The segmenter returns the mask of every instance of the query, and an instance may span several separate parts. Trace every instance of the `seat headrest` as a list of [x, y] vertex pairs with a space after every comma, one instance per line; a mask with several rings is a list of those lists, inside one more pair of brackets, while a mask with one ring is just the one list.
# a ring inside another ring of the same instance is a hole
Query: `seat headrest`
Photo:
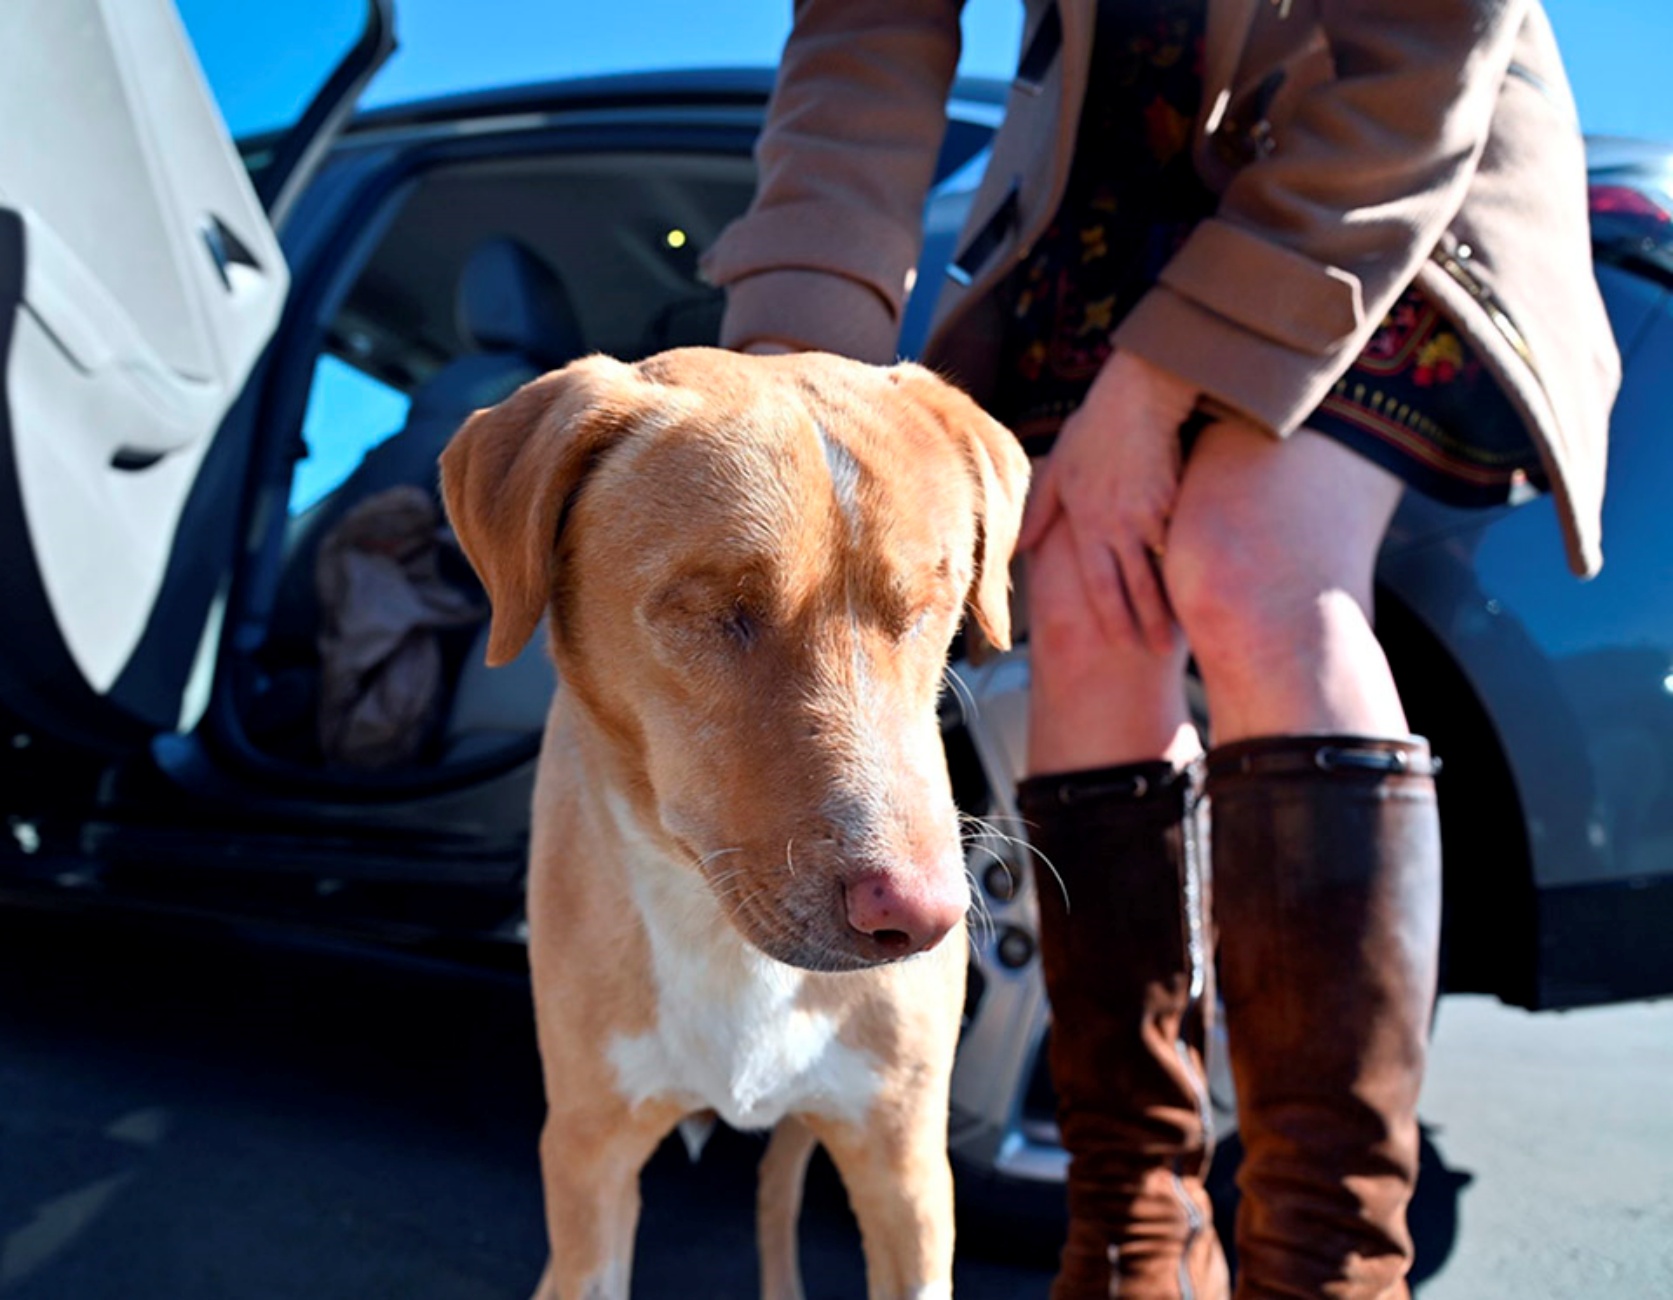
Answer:
[[456, 306], [458, 331], [468, 344], [481, 352], [508, 352], [524, 355], [543, 369], [556, 368], [583, 355], [586, 349], [580, 323], [568, 294], [558, 275], [523, 244], [510, 237], [496, 237], [479, 244], [468, 257], [459, 279]]

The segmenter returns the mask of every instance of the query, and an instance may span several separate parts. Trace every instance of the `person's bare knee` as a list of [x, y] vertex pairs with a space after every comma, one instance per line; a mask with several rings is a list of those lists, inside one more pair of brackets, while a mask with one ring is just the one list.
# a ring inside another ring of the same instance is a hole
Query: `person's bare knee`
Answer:
[[1049, 541], [1029, 560], [1028, 575], [1031, 694], [1029, 734], [1029, 771], [1039, 774], [1166, 757], [1186, 762], [1199, 746], [1183, 692], [1184, 641], [1167, 654], [1158, 654], [1141, 642], [1112, 642], [1085, 601], [1068, 554], [1052, 554]]
[[1028, 620], [1031, 655], [1037, 671], [1045, 671], [1055, 680], [1077, 683], [1099, 677], [1112, 652], [1117, 650], [1094, 615], [1079, 578], [1074, 551], [1066, 526], [1052, 529], [1029, 557], [1027, 568]]
[[1302, 585], [1277, 576], [1272, 565], [1261, 564], [1255, 548], [1241, 546], [1214, 527], [1198, 530], [1185, 520], [1170, 535], [1167, 575], [1172, 599], [1206, 687], [1217, 740], [1223, 738], [1228, 723], [1236, 726], [1236, 715], [1245, 711], [1244, 702], [1258, 695], [1271, 703], [1285, 701], [1317, 678], [1324, 630], [1318, 623], [1321, 611]]
[[1369, 627], [1374, 557], [1401, 489], [1396, 479], [1337, 444], [1305, 430], [1284, 443], [1247, 426], [1215, 425], [1205, 432], [1188, 466], [1168, 540], [1164, 574], [1171, 601], [1204, 677], [1218, 741], [1244, 734], [1338, 726], [1361, 728], [1404, 725], [1385, 661]]

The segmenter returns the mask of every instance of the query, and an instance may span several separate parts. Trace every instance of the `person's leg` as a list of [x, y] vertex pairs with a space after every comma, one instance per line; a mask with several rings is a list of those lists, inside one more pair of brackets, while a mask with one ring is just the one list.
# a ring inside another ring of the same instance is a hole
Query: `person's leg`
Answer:
[[1204, 681], [1215, 744], [1256, 736], [1318, 731], [1403, 735], [1407, 724], [1391, 675], [1370, 623], [1375, 559], [1404, 486], [1393, 475], [1322, 435], [1303, 430], [1283, 442], [1247, 425], [1220, 423], [1204, 430], [1187, 464], [1167, 543], [1163, 579]]
[[1070, 1155], [1070, 1226], [1053, 1300], [1225, 1300], [1229, 1289], [1203, 1180], [1211, 1145], [1202, 1056], [1212, 998], [1199, 780], [1193, 761], [1201, 750], [1183, 695], [1184, 643], [1165, 655], [1106, 641], [1085, 603], [1064, 529], [1055, 531], [1031, 557], [1028, 579], [1031, 675], [1030, 776], [1017, 792], [1030, 840], [1049, 866], [1036, 863], [1043, 968], [1054, 1017], [1050, 1057], [1063, 1142]]
[[1086, 603], [1068, 530], [1060, 527], [1049, 532], [1027, 562], [1026, 583], [1030, 676], [1028, 755], [1030, 775], [1062, 773], [1165, 758], [1181, 768], [1201, 752], [1201, 743], [1190, 716], [1182, 684], [1187, 652], [1182, 636], [1168, 654], [1156, 654], [1141, 643], [1113, 643], [1103, 632]]
[[1439, 832], [1428, 746], [1409, 734], [1386, 660], [1370, 630], [1371, 582], [1376, 553], [1402, 488], [1395, 478], [1327, 439], [1304, 431], [1281, 443], [1251, 429], [1219, 424], [1205, 432], [1185, 472], [1164, 563], [1168, 590], [1203, 674], [1215, 735], [1207, 760], [1221, 979], [1244, 1151], [1238, 1231], [1240, 1300], [1329, 1295], [1344, 1300], [1403, 1298], [1412, 1247], [1404, 1216], [1418, 1170], [1417, 1104], [1436, 978], [1440, 885]]

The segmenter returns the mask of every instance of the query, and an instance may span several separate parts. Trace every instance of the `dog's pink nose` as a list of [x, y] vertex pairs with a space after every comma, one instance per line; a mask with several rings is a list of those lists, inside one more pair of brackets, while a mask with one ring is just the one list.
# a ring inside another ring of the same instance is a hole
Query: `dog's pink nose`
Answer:
[[945, 881], [904, 880], [892, 875], [880, 873], [863, 877], [845, 886], [846, 913], [851, 927], [875, 941], [888, 957], [902, 957], [931, 949], [963, 919], [968, 906], [968, 890], [961, 875]]

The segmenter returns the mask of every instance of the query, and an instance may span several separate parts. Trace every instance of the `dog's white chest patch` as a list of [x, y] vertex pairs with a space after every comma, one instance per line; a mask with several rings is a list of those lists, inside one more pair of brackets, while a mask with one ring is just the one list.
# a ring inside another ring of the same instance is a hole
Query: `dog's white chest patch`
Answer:
[[689, 869], [662, 864], [635, 876], [634, 891], [649, 933], [658, 995], [657, 1025], [645, 1034], [618, 1036], [608, 1048], [624, 1097], [633, 1102], [669, 1098], [695, 1109], [712, 1108], [733, 1128], [768, 1128], [789, 1112], [809, 1112], [857, 1122], [864, 1118], [878, 1089], [878, 1061], [871, 1054], [840, 1041], [834, 1017], [799, 1005], [808, 974], [766, 958], [737, 935], [703, 882]]

